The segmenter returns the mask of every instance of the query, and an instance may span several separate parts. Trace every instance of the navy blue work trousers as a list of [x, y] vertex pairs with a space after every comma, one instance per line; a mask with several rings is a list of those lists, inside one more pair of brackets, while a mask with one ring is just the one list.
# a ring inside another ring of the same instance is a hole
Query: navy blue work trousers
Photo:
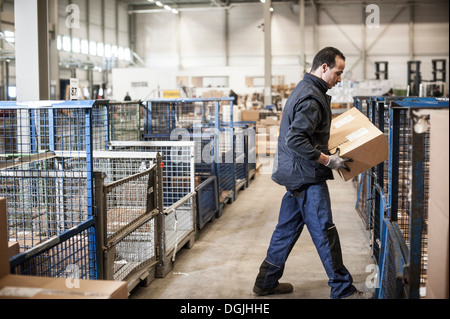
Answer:
[[261, 289], [268, 290], [275, 288], [283, 274], [286, 260], [303, 229], [304, 225], [306, 225], [314, 243], [329, 279], [328, 283], [331, 288], [330, 297], [334, 299], [347, 297], [355, 292], [352, 276], [343, 264], [340, 242], [336, 228], [333, 222], [329, 192], [326, 182], [311, 185], [299, 193], [287, 191], [282, 200], [278, 223], [271, 239], [266, 258], [263, 262], [256, 280], [255, 285]]

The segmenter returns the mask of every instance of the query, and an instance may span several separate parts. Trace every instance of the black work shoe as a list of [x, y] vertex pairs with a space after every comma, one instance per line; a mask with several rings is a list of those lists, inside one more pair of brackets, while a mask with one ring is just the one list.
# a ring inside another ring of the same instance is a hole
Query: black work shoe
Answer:
[[287, 294], [292, 292], [293, 288], [292, 284], [288, 283], [279, 283], [278, 286], [272, 289], [266, 290], [260, 288], [256, 286], [254, 286], [253, 291], [256, 295], [260, 296], [264, 296], [274, 294]]
[[374, 294], [371, 292], [364, 292], [357, 290], [353, 293], [353, 294], [342, 299], [374, 299]]

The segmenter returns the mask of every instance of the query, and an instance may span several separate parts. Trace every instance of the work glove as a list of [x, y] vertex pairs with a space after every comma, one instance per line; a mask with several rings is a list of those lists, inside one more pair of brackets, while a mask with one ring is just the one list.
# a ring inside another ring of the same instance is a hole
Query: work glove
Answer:
[[340, 150], [339, 148], [338, 148], [335, 154], [329, 156], [329, 160], [327, 164], [325, 166], [330, 167], [328, 168], [337, 170], [343, 168], [348, 171], [350, 172], [350, 170], [346, 164], [346, 162], [353, 162], [353, 160], [348, 158], [343, 158], [339, 156]]

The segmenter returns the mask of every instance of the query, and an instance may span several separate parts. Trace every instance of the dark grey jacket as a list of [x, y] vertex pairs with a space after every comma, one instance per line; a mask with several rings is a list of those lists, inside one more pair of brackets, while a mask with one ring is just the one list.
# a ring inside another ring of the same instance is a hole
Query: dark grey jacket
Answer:
[[317, 162], [321, 152], [329, 155], [328, 144], [332, 116], [330, 103], [331, 97], [326, 94], [328, 87], [325, 81], [306, 72], [304, 79], [300, 81], [291, 94], [284, 108], [280, 128], [277, 152], [275, 159], [272, 177], [274, 181], [290, 190], [300, 190], [303, 186], [334, 178], [331, 169]]

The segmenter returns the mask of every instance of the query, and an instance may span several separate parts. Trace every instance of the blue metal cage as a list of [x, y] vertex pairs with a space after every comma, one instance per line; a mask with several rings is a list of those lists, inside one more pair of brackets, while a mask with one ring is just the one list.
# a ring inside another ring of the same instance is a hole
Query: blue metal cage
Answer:
[[[207, 194], [199, 189], [197, 200], [203, 205], [198, 205], [199, 227], [203, 227], [203, 221], [210, 218], [212, 210], [216, 208], [216, 216], [220, 216], [224, 204], [233, 202], [237, 197], [238, 191], [247, 187], [249, 178], [254, 176], [256, 169], [256, 151], [255, 122], [237, 122], [233, 120], [233, 98], [205, 98], [203, 99], [166, 99], [148, 100], [147, 105], [147, 119], [143, 139], [148, 140], [184, 140], [188, 139], [196, 143], [196, 187], [204, 187], [217, 188], [217, 199], [219, 205], [215, 204], [216, 200], [201, 199], [202, 194]], [[207, 179], [209, 183], [204, 183]], [[208, 192], [212, 194], [212, 189]]]
[[[46, 252], [54, 265], [61, 264], [63, 260], [76, 259], [75, 265], [81, 269], [88, 269], [82, 275], [89, 279], [97, 278], [94, 212], [93, 164], [92, 157], [94, 150], [105, 148], [108, 132], [103, 122], [107, 101], [38, 101], [36, 102], [0, 102], [0, 124], [2, 128], [0, 134], [0, 196], [5, 197], [7, 202], [8, 230], [8, 240], [19, 242], [21, 252], [40, 250], [39, 246], [51, 240], [66, 241], [65, 246], [58, 244]], [[37, 256], [31, 263], [41, 265], [34, 267], [34, 272], [57, 275], [61, 270], [45, 270], [44, 264], [39, 261], [44, 255]], [[81, 232], [75, 235], [74, 228], [89, 224], [83, 232], [87, 236], [85, 240], [80, 240]], [[68, 233], [78, 237], [75, 250], [69, 243]], [[64, 252], [59, 247], [68, 247]]]
[[[118, 105], [110, 105], [108, 101], [41, 101], [22, 103], [10, 102], [0, 103], [0, 123], [2, 127], [0, 134], [0, 195], [7, 198], [8, 234], [9, 240], [19, 242], [21, 253], [10, 260], [12, 273], [39, 276], [62, 277], [72, 275], [80, 279], [101, 279], [128, 280], [135, 276], [142, 276], [142, 272], [157, 262], [156, 243], [162, 241], [158, 238], [156, 217], [161, 212], [154, 202], [163, 195], [158, 186], [161, 182], [156, 176], [157, 153], [121, 154], [107, 150], [112, 137], [127, 138], [130, 129], [136, 139], [138, 131], [135, 123], [131, 130], [124, 122], [134, 122], [133, 117], [140, 116], [136, 106], [130, 104], [135, 112], [129, 113], [127, 108], [120, 107], [125, 113], [118, 112]], [[153, 200], [148, 199], [151, 193]]]
[[109, 136], [110, 140], [119, 141], [136, 140], [140, 140], [144, 131], [145, 107], [144, 103], [141, 101], [135, 101], [131, 102], [109, 102], [108, 107]]
[[381, 276], [380, 286], [376, 291], [376, 298], [419, 298], [425, 295], [427, 259], [427, 229], [429, 153], [429, 131], [425, 130], [419, 134], [412, 129], [414, 125], [414, 111], [421, 109], [429, 109], [448, 108], [448, 98], [386, 97], [355, 97], [355, 105], [384, 133], [389, 142], [389, 156], [388, 160], [369, 170], [360, 176], [356, 209], [363, 218], [367, 229], [371, 231], [371, 245], [373, 256], [379, 267]]

